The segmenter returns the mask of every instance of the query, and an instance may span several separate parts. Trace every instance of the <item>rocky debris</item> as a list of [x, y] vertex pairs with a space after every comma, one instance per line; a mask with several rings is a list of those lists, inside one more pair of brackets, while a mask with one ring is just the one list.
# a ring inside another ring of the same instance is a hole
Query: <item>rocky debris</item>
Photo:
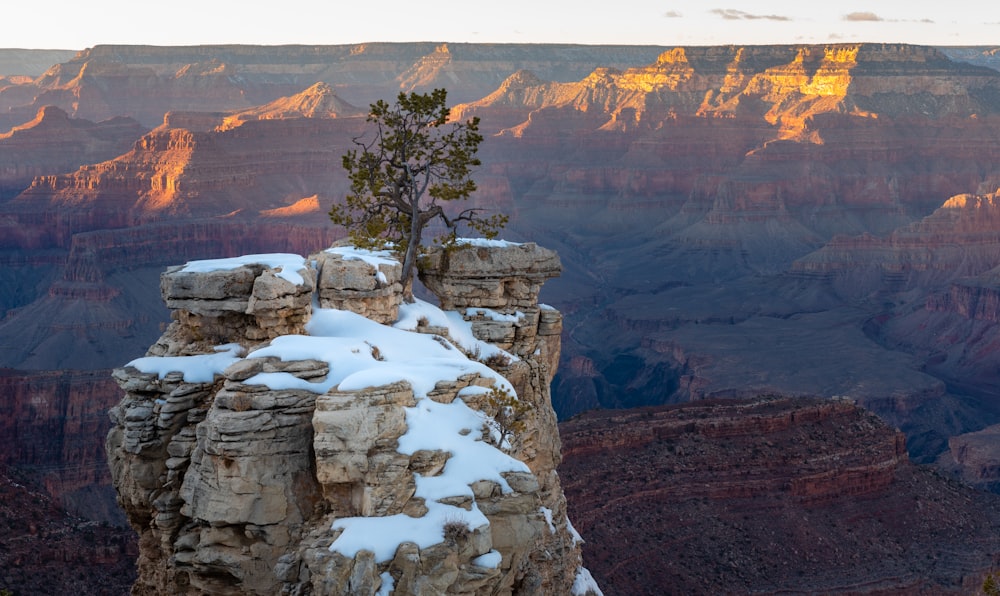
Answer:
[[761, 396], [742, 400], [707, 400], [683, 405], [585, 413], [561, 424], [565, 458], [559, 469], [575, 526], [585, 535], [584, 558], [608, 593], [637, 594], [682, 593], [975, 594], [1000, 552], [1000, 496], [981, 492], [911, 463], [906, 456], [903, 436], [872, 414], [846, 400]]
[[[599, 592], [580, 562], [580, 542], [566, 516], [566, 504], [555, 468], [560, 460], [560, 442], [548, 390], [550, 353], [558, 354], [559, 313], [531, 302], [522, 289], [542, 284], [530, 262], [545, 263], [545, 275], [558, 274], [558, 259], [550, 250], [512, 245], [479, 249], [486, 262], [504, 262], [488, 253], [518, 251], [525, 278], [506, 266], [491, 292], [505, 303], [533, 312], [534, 331], [515, 333], [506, 356], [486, 358], [503, 376], [473, 358], [493, 335], [471, 326], [475, 350], [433, 306], [411, 332], [357, 317], [358, 313], [386, 320], [400, 308], [399, 264], [386, 255], [337, 247], [296, 262], [292, 255], [260, 255], [172, 267], [163, 275], [161, 291], [176, 320], [148, 355], [113, 373], [126, 396], [112, 411], [106, 449], [119, 501], [140, 538], [139, 575], [132, 593], [369, 594], [394, 586], [397, 594], [583, 594]], [[431, 386], [420, 380], [365, 382], [356, 388], [345, 382], [362, 361], [375, 370], [433, 369], [442, 358], [453, 359], [461, 373], [445, 373]], [[506, 384], [525, 407], [508, 442], [483, 434], [498, 383]], [[396, 335], [373, 344], [358, 338], [338, 356], [306, 357], [301, 346], [344, 340], [328, 335], [361, 324]], [[423, 341], [413, 363], [398, 360], [405, 343]], [[302, 336], [307, 322], [320, 335]], [[294, 269], [301, 282], [284, 279]], [[323, 310], [310, 309], [313, 295]]]

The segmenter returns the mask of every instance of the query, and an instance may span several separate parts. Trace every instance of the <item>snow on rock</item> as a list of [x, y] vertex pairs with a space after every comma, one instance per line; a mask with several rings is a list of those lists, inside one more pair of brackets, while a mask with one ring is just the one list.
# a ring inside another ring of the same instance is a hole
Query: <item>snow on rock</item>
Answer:
[[277, 276], [295, 285], [302, 285], [305, 279], [299, 272], [306, 269], [305, 259], [301, 255], [286, 253], [271, 253], [269, 254], [256, 254], [230, 258], [190, 261], [179, 270], [185, 273], [202, 273], [226, 270], [232, 270], [247, 265], [263, 265], [275, 270]]
[[180, 372], [184, 381], [190, 383], [207, 383], [212, 381], [217, 375], [221, 375], [226, 368], [237, 361], [244, 350], [239, 344], [228, 344], [215, 347], [216, 352], [212, 354], [165, 357], [145, 357], [136, 359], [126, 364], [144, 373], [156, 373], [161, 380], [170, 372]]
[[587, 568], [580, 567], [572, 585], [572, 594], [575, 596], [585, 596], [589, 595], [596, 596], [604, 596], [602, 591]]
[[[108, 437], [109, 463], [122, 504], [141, 537], [138, 590], [176, 592], [225, 590], [246, 593], [420, 593], [432, 585], [436, 593], [516, 593], [515, 585], [536, 586], [540, 593], [601, 593], [581, 565], [579, 540], [565, 516], [566, 505], [554, 466], [559, 459], [558, 431], [547, 388], [558, 360], [561, 315], [537, 304], [537, 291], [544, 280], [558, 274], [558, 256], [537, 246], [496, 241], [463, 241], [452, 264], [430, 258], [423, 261], [421, 274], [451, 281], [440, 308], [424, 301], [403, 304], [399, 262], [388, 252], [335, 247], [305, 258], [294, 255], [260, 255], [196, 262], [168, 269], [160, 285], [175, 320], [146, 357], [135, 359], [113, 374], [127, 395], [111, 413], [115, 425]], [[497, 388], [526, 404], [522, 430], [499, 446], [489, 397]], [[459, 295], [469, 280], [474, 287], [468, 300]]]

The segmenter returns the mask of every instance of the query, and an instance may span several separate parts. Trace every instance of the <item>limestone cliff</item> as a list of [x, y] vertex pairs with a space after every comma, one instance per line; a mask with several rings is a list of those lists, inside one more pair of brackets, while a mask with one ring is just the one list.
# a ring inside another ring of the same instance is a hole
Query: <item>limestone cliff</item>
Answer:
[[275, 254], [190, 263], [164, 272], [160, 289], [174, 321], [146, 355], [113, 372], [126, 395], [113, 410], [106, 448], [118, 499], [141, 542], [135, 594], [594, 594], [600, 591], [581, 563], [580, 538], [570, 524], [556, 468], [560, 461], [560, 441], [548, 389], [559, 354], [561, 314], [537, 302], [541, 284], [561, 271], [557, 254], [532, 244], [477, 242], [426, 257], [421, 274], [447, 311], [423, 302], [401, 305], [400, 264], [389, 255], [338, 247], [310, 256]]

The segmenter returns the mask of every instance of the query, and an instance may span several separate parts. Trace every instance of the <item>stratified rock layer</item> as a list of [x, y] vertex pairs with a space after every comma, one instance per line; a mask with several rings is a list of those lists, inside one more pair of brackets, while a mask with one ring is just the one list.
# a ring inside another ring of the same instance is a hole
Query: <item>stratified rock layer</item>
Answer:
[[565, 455], [560, 470], [575, 525], [587, 538], [583, 557], [609, 594], [793, 593], [854, 594], [975, 594], [1000, 552], [1000, 497], [971, 489], [909, 462], [902, 435], [850, 401], [767, 396], [748, 400], [711, 400], [678, 406], [588, 412], [561, 424]]
[[[288, 255], [258, 255], [230, 261], [230, 267], [205, 261], [167, 269], [160, 282], [164, 300], [173, 310], [175, 320], [145, 358], [113, 372], [126, 397], [110, 412], [114, 424], [106, 446], [119, 501], [140, 538], [139, 575], [133, 594], [371, 594], [392, 584], [397, 594], [569, 594], [578, 578], [590, 576], [581, 566], [579, 539], [566, 517], [566, 504], [556, 471], [560, 458], [560, 443], [548, 389], [559, 350], [559, 312], [537, 305], [537, 289], [545, 278], [559, 274], [558, 256], [537, 246], [505, 244], [488, 248], [458, 247], [454, 255], [470, 251], [500, 265], [490, 293], [500, 300], [488, 312], [512, 327], [509, 353], [488, 359], [528, 407], [506, 449], [512, 468], [428, 499], [418, 487], [439, 477], [458, 448], [404, 451], [401, 440], [410, 430], [412, 411], [442, 407], [488, 411], [495, 373], [481, 363], [455, 378], [442, 377], [425, 395], [411, 381], [393, 381], [362, 388], [314, 389], [351, 363], [310, 358], [282, 359], [278, 340], [302, 338], [311, 321], [313, 303], [336, 305], [345, 322], [361, 313], [391, 322], [399, 308], [399, 264], [381, 256], [360, 258], [337, 247], [298, 261]], [[345, 551], [338, 541], [352, 531], [348, 524], [380, 519], [400, 525], [389, 533], [405, 536], [408, 529], [444, 506], [459, 514], [481, 516], [485, 523], [445, 522], [438, 542], [426, 545], [400, 538], [388, 554], [378, 548]], [[416, 336], [443, 350], [464, 349], [438, 321], [415, 322]], [[496, 276], [496, 271], [455, 270], [439, 263], [442, 275], [456, 280]], [[478, 342], [494, 335], [474, 325], [484, 313], [465, 311]], [[198, 374], [184, 364], [193, 358], [216, 367], [213, 375]], [[260, 382], [269, 375], [295, 381], [276, 389]], [[460, 296], [444, 291], [442, 303], [460, 304]], [[368, 344], [372, 362], [384, 360], [377, 346]], [[477, 441], [476, 447], [499, 452], [499, 448]]]

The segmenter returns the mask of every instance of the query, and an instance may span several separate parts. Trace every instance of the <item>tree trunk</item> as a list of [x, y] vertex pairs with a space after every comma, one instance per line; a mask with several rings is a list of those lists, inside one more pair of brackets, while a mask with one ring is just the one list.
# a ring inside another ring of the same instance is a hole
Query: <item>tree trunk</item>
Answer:
[[414, 214], [411, 218], [409, 237], [402, 265], [402, 276], [401, 281], [403, 288], [403, 300], [407, 303], [413, 303], [415, 300], [413, 294], [413, 280], [416, 267], [416, 260], [421, 243], [423, 226], [425, 225], [418, 210], [414, 208]]

